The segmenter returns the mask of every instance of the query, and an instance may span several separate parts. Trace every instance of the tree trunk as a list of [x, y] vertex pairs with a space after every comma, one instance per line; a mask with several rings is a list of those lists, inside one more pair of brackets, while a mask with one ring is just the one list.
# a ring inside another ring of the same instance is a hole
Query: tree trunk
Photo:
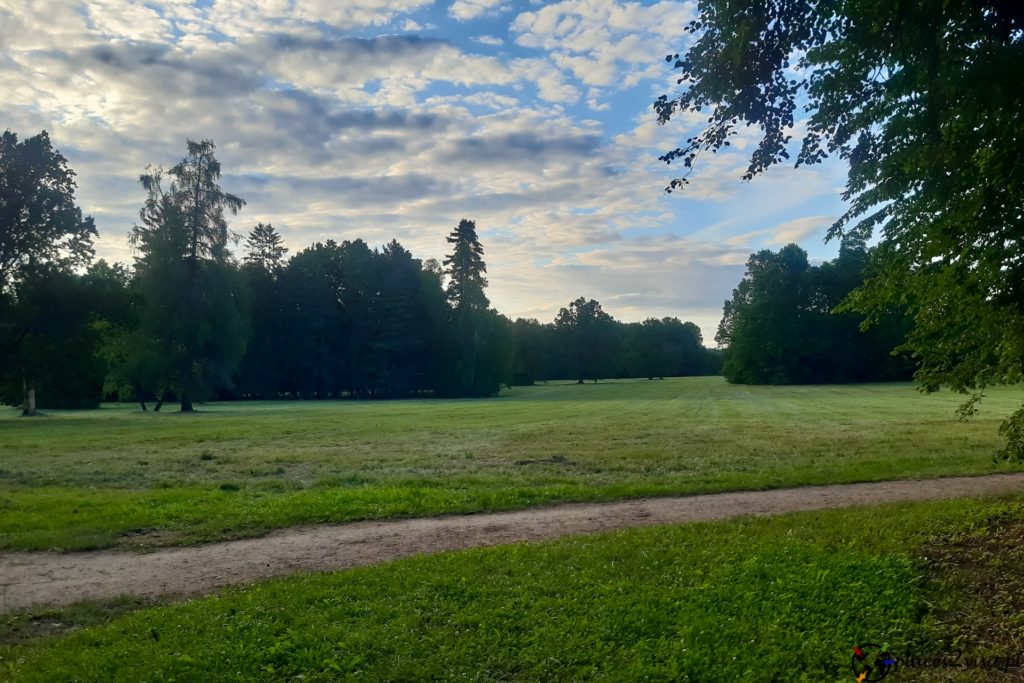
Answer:
[[193, 404], [191, 399], [186, 393], [182, 393], [180, 398], [181, 402], [180, 412], [194, 412]]
[[24, 384], [24, 394], [23, 411], [22, 416], [34, 416], [38, 414], [36, 408], [36, 398], [34, 386], [27, 383]]
[[134, 388], [136, 393], [138, 403], [139, 403], [143, 412], [147, 412], [147, 407], [144, 398], [144, 393], [139, 383], [136, 383]]
[[163, 394], [162, 393], [157, 397], [157, 401], [154, 407], [154, 412], [159, 412], [164, 402]]

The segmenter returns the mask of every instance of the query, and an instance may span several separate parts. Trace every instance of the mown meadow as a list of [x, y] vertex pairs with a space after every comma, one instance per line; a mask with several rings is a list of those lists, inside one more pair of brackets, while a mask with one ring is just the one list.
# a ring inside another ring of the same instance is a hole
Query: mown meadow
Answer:
[[771, 387], [728, 385], [720, 377], [553, 384], [513, 388], [490, 400], [439, 400], [210, 403], [194, 414], [141, 412], [136, 405], [107, 405], [95, 411], [54, 411], [42, 418], [19, 418], [12, 408], [0, 416], [0, 548], [70, 550], [116, 546], [153, 547], [256, 535], [288, 525], [519, 508], [547, 503], [1006, 471], [1018, 466], [993, 463], [998, 423], [1022, 399], [1019, 387], [992, 391], [973, 420], [959, 423], [953, 414], [962, 397], [948, 393], [922, 395], [909, 384]]
[[[8, 616], [0, 625], [0, 677], [18, 681], [242, 681], [431, 680], [524, 681], [852, 681], [850, 662], [854, 645], [879, 642], [900, 657], [948, 657], [958, 650], [970, 650], [970, 658], [1005, 656], [1024, 614], [1020, 598], [1024, 583], [1019, 543], [1006, 531], [1024, 532], [1024, 497], [1001, 500], [900, 504], [634, 530], [420, 557], [344, 572], [295, 576], [170, 605], [144, 608], [65, 635], [20, 640], [11, 633], [40, 618], [71, 626], [83, 609]], [[891, 680], [945, 680], [953, 672], [959, 681], [1014, 680], [988, 668], [957, 671], [904, 668]], [[995, 549], [986, 556], [934, 561], [962, 549]]]

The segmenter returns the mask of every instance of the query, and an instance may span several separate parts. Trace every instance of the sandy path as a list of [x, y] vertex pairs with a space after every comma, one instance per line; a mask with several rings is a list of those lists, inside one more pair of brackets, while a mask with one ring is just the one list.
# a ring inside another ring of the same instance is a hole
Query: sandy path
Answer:
[[937, 500], [1024, 491], [1024, 473], [884, 482], [646, 499], [610, 503], [568, 504], [510, 512], [385, 521], [373, 521], [280, 530], [263, 537], [138, 554], [122, 551], [99, 551], [63, 554], [49, 553], [0, 553], [0, 614], [35, 605], [61, 605], [84, 599], [102, 599], [124, 594], [177, 597], [207, 593], [224, 586], [304, 571], [333, 570], [378, 563], [413, 555], [642, 526], [901, 501]]

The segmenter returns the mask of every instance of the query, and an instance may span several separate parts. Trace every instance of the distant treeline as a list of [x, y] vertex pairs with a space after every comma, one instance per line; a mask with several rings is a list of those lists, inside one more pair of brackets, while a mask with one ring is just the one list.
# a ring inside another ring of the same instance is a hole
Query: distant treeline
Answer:
[[862, 285], [870, 265], [872, 253], [863, 243], [847, 240], [841, 247], [838, 258], [817, 266], [810, 266], [806, 251], [792, 243], [777, 251], [763, 250], [749, 256], [744, 277], [724, 306], [723, 317], [716, 336], [719, 345], [726, 347], [723, 373], [729, 382], [744, 384], [785, 384], [873, 382], [911, 379], [915, 366], [909, 357], [893, 353], [905, 340], [912, 321], [901, 312], [890, 311], [867, 322], [862, 315], [844, 310], [842, 303], [851, 292]]
[[[572, 301], [550, 324], [530, 319], [512, 320], [486, 307], [461, 316], [445, 286], [445, 269], [436, 261], [421, 262], [396, 241], [374, 250], [361, 240], [317, 243], [287, 259], [277, 232], [269, 225], [257, 225], [247, 237], [247, 257], [222, 268], [217, 279], [230, 307], [241, 302], [242, 317], [221, 311], [220, 320], [207, 320], [208, 334], [231, 337], [204, 345], [212, 356], [193, 359], [212, 372], [225, 354], [224, 345], [245, 345], [236, 369], [193, 398], [394, 398], [418, 395], [491, 396], [503, 386], [553, 379], [594, 380], [609, 378], [716, 374], [720, 368], [719, 353], [704, 348], [698, 326], [670, 317], [629, 324], [613, 320], [595, 300]], [[36, 321], [24, 346], [24, 360], [33, 362], [38, 407], [94, 407], [102, 400], [178, 400], [174, 384], [162, 385], [164, 359], [158, 348], [144, 340], [152, 318], [165, 316], [168, 300], [182, 293], [161, 281], [147, 283], [145, 266], [134, 270], [100, 260], [83, 274], [55, 271], [31, 280], [18, 303]], [[23, 386], [8, 381], [4, 398], [10, 403], [21, 403]], [[463, 221], [453, 239], [474, 234], [471, 221]]]
[[[93, 407], [103, 399], [140, 401], [144, 410], [172, 399], [191, 411], [194, 402], [212, 398], [394, 398], [414, 396], [493, 396], [504, 386], [553, 379], [588, 380], [718, 374], [722, 369], [722, 352], [705, 349], [698, 326], [669, 317], [628, 324], [616, 321], [596, 301], [580, 297], [560, 310], [551, 323], [505, 317], [489, 306], [484, 252], [473, 221], [463, 219], [446, 238], [451, 250], [443, 262], [418, 260], [396, 240], [376, 250], [361, 240], [317, 243], [290, 257], [273, 225], [258, 224], [245, 236], [242, 260], [236, 257], [226, 215], [238, 213], [245, 201], [219, 188], [221, 170], [211, 141], [188, 142], [188, 155], [169, 170], [149, 167], [139, 179], [146, 196], [129, 240], [136, 256], [133, 266], [92, 261], [95, 226], [73, 202], [74, 175], [45, 132], [21, 142], [10, 130], [0, 140], [0, 402], [23, 405], [27, 415], [39, 407]], [[895, 313], [862, 334], [860, 317], [832, 311], [863, 279], [870, 255], [863, 245], [846, 245], [836, 261], [811, 268], [804, 251], [791, 244], [777, 253], [763, 251], [751, 256], [745, 277], [727, 303], [717, 339], [725, 351], [724, 375], [734, 383], [854, 382], [908, 377], [909, 362], [889, 356], [908, 325]]]
[[585, 379], [715, 373], [720, 365], [716, 352], [705, 350], [697, 326], [669, 318], [628, 325], [614, 321], [596, 301], [573, 301], [549, 324], [507, 318], [490, 307], [483, 250], [473, 221], [463, 219], [447, 237], [451, 252], [443, 262], [418, 260], [396, 241], [374, 250], [361, 240], [317, 243], [288, 258], [279, 233], [270, 225], [258, 224], [245, 236], [244, 258], [237, 260], [226, 216], [239, 212], [245, 201], [220, 189], [221, 169], [211, 141], [189, 142], [187, 156], [170, 169], [149, 167], [139, 179], [146, 196], [129, 240], [136, 257], [132, 267], [92, 260], [95, 226], [73, 202], [74, 175], [44, 133], [20, 142], [9, 130], [0, 141], [0, 401], [22, 405], [28, 415], [38, 407], [93, 407], [104, 399], [133, 400], [158, 409], [167, 400], [179, 401], [184, 412], [206, 398], [392, 398], [416, 396], [493, 396], [505, 385], [560, 378]]

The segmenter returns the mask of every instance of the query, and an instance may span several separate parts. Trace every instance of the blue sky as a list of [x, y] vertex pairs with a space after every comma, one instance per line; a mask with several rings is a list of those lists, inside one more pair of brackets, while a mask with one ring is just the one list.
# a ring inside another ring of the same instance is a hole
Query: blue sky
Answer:
[[656, 157], [694, 133], [702, 119], [694, 114], [659, 128], [650, 106], [654, 98], [677, 88], [663, 56], [688, 46], [683, 28], [695, 13], [693, 2], [450, 0], [166, 0], [159, 2], [40, 0], [0, 0], [0, 75], [5, 85], [0, 124], [26, 137], [46, 128], [78, 174], [80, 203], [100, 229], [97, 256], [131, 262], [126, 237], [145, 196], [136, 180], [147, 164], [170, 166], [183, 155], [186, 138], [213, 138], [225, 171], [223, 186], [248, 202], [231, 227], [243, 233], [258, 221], [274, 223], [293, 252], [315, 241], [362, 238], [375, 247], [395, 237], [421, 258], [443, 258], [446, 234], [464, 217], [476, 220], [488, 264], [491, 302], [505, 314], [548, 320], [578, 295], [597, 299], [621, 321], [671, 315], [700, 324], [708, 344], [749, 252], [796, 241], [816, 259], [831, 258], [837, 249], [822, 242], [827, 226], [843, 211], [844, 166], [834, 161], [808, 169], [777, 168], [748, 184], [739, 181], [755, 134], [737, 139], [729, 152], [702, 159], [684, 193], [663, 193], [674, 172]]

